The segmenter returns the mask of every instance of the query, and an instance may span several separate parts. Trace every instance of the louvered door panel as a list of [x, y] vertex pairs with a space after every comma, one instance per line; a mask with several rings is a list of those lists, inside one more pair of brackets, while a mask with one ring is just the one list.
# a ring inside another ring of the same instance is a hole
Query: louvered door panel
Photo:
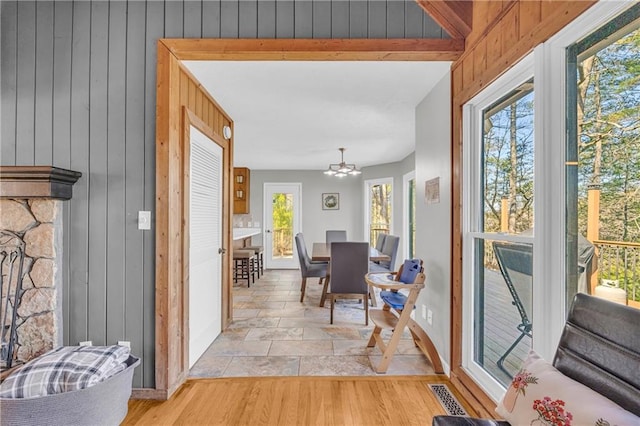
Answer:
[[221, 258], [218, 252], [221, 246], [222, 208], [221, 204], [222, 196], [221, 188], [222, 180], [222, 149], [213, 141], [193, 127], [191, 128], [190, 188], [189, 251], [189, 366], [192, 366], [221, 331], [222, 310], [221, 305], [222, 296], [221, 283]]

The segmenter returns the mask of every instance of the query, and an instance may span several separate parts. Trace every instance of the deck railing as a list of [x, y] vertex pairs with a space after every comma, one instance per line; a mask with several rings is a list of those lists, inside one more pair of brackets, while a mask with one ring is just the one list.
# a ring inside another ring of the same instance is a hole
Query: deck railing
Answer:
[[273, 230], [273, 256], [280, 258], [287, 258], [292, 257], [293, 253], [293, 232], [291, 228], [277, 228]]
[[627, 294], [627, 298], [630, 302], [640, 302], [640, 243], [599, 240], [593, 242], [597, 250], [598, 261], [597, 276], [597, 283], [612, 285], [624, 289]]

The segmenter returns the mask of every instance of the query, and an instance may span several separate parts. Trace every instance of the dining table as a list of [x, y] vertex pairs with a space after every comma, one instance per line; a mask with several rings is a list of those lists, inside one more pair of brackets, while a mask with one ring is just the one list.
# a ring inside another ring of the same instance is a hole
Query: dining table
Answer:
[[[312, 261], [323, 261], [330, 262], [331, 258], [331, 244], [324, 242], [314, 242], [312, 246], [312, 255], [311, 257]], [[390, 261], [390, 256], [383, 253], [374, 247], [370, 247], [370, 251], [369, 260], [377, 262], [382, 261]], [[329, 267], [327, 271], [327, 276], [324, 283], [322, 294], [320, 302], [320, 307], [324, 307], [325, 302], [328, 292], [330, 277], [329, 273], [330, 269]], [[377, 306], [377, 302], [373, 288], [370, 288], [370, 294], [373, 308]]]
[[[331, 245], [323, 242], [317, 242], [313, 243], [312, 252], [312, 261], [330, 261], [331, 255]], [[390, 256], [385, 254], [373, 247], [370, 247], [370, 251], [369, 260], [377, 262], [382, 261], [390, 261]]]

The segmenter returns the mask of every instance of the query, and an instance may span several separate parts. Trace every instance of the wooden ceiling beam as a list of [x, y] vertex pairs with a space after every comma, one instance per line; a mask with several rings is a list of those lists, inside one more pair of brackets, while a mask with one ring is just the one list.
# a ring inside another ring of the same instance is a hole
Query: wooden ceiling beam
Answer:
[[352, 61], [356, 60], [377, 61], [456, 61], [464, 51], [464, 41], [459, 39], [290, 39], [261, 40], [257, 39], [162, 39], [161, 41], [179, 60], [292, 60], [311, 61], [315, 60], [332, 61]]
[[428, 14], [455, 39], [464, 39], [471, 32], [472, 26], [473, 2], [469, 0], [416, 0], [419, 6]]

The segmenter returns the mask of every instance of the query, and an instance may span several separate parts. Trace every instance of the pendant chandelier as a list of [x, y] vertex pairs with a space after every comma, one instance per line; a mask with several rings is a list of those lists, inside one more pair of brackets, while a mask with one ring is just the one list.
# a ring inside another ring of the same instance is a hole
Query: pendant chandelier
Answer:
[[333, 163], [329, 165], [328, 169], [324, 171], [324, 174], [339, 177], [343, 177], [349, 175], [353, 175], [353, 176], [361, 174], [361, 171], [357, 168], [355, 164], [348, 164], [344, 162], [344, 154], [345, 148], [338, 148], [341, 153], [341, 163]]

